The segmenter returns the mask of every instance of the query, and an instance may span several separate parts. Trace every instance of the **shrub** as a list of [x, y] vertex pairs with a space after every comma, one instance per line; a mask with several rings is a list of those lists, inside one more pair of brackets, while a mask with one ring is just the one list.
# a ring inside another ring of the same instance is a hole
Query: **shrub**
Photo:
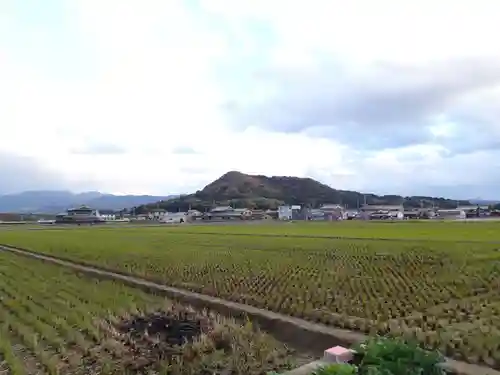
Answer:
[[358, 367], [348, 364], [333, 364], [327, 366], [321, 367], [314, 371], [312, 375], [354, 375], [358, 373], [357, 368]]
[[359, 375], [442, 375], [446, 372], [438, 365], [443, 362], [444, 357], [436, 351], [428, 351], [421, 348], [415, 343], [405, 341], [401, 339], [396, 339], [381, 337], [375, 337], [368, 340], [363, 344], [356, 346], [355, 350], [363, 356], [359, 368]]

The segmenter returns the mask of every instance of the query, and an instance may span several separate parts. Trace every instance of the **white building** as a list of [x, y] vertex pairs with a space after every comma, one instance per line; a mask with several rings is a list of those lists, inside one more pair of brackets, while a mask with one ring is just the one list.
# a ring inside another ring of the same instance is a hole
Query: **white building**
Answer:
[[464, 210], [458, 209], [441, 209], [436, 211], [436, 218], [441, 219], [465, 219], [467, 218], [467, 214]]
[[285, 206], [280, 206], [278, 209], [278, 219], [281, 220], [296, 220], [300, 219], [301, 206], [299, 205], [283, 205]]
[[189, 209], [191, 210], [188, 210], [187, 214], [191, 219], [195, 220], [203, 217], [203, 213], [199, 211], [194, 209]]
[[172, 224], [179, 223], [181, 224], [187, 222], [188, 216], [186, 212], [182, 212], [172, 213], [167, 212], [167, 213], [162, 215], [158, 220], [162, 223], [168, 223]]
[[164, 209], [157, 208], [148, 213], [148, 218], [151, 220], [161, 220], [164, 216], [168, 214]]

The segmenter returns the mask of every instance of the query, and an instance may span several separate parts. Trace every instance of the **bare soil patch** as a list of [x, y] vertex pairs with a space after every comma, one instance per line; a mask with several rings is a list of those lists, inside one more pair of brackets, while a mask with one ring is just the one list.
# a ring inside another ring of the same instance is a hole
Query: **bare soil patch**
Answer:
[[109, 318], [99, 323], [102, 330], [106, 332], [108, 350], [114, 353], [115, 361], [107, 366], [106, 372], [113, 373], [144, 374], [149, 373], [160, 374], [167, 369], [169, 374], [226, 375], [249, 374], [265, 374], [270, 371], [283, 371], [293, 368], [309, 361], [310, 357], [303, 357], [250, 324], [242, 325], [233, 320], [229, 320], [212, 313], [197, 311], [191, 308], [176, 304], [167, 309]]

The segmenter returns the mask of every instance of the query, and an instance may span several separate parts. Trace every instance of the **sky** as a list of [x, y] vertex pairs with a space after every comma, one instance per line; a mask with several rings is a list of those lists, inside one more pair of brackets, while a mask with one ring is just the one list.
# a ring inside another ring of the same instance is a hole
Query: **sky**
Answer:
[[490, 0], [465, 1], [337, 0], [280, 1], [246, 0], [142, 0], [0, 0], [0, 194], [39, 189], [99, 190], [104, 192], [161, 195], [193, 192], [231, 169], [250, 174], [308, 176], [336, 188], [384, 194], [425, 195], [491, 199], [500, 198], [500, 71], [500, 49], [498, 45], [500, 3]]

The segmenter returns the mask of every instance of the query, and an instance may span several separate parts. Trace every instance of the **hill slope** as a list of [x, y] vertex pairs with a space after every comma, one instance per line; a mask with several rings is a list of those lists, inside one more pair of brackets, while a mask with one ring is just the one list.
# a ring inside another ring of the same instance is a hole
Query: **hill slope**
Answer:
[[158, 201], [170, 199], [177, 196], [150, 196], [146, 195], [142, 196], [129, 195], [121, 196], [96, 192], [86, 192], [77, 194], [67, 191], [27, 191], [23, 193], [3, 195], [0, 196], [0, 212], [35, 213], [57, 213], [72, 207], [84, 204], [97, 209], [108, 209], [119, 210], [125, 208], [142, 205]]
[[[434, 204], [443, 208], [455, 208], [458, 201], [441, 198], [425, 197], [404, 197], [396, 195], [390, 195], [380, 196], [352, 191], [337, 190], [310, 178], [304, 178], [280, 176], [269, 177], [258, 175], [249, 175], [234, 171], [231, 171], [204, 187], [201, 191], [165, 202], [160, 203], [159, 206], [170, 211], [186, 210], [190, 207], [199, 210], [204, 210], [215, 205], [230, 205], [237, 207], [262, 208], [262, 209], [273, 208], [285, 203], [307, 205], [314, 207], [327, 203], [337, 203], [346, 205], [350, 208], [356, 208], [365, 201], [370, 204], [391, 204], [395, 205], [403, 203], [407, 207], [419, 207], [423, 204], [427, 206]], [[146, 211], [154, 206], [139, 206], [139, 212]], [[469, 201], [460, 201], [459, 204], [469, 204]]]

